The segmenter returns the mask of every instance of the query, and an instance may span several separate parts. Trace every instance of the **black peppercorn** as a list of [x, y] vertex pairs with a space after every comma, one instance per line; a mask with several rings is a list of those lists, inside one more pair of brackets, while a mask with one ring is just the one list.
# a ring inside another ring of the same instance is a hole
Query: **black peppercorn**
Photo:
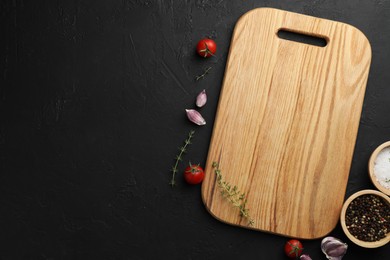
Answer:
[[362, 195], [352, 200], [346, 211], [345, 220], [346, 226], [350, 233], [358, 239], [363, 241], [372, 242], [380, 240], [385, 237], [390, 230], [390, 207], [386, 201], [379, 197], [374, 195]]

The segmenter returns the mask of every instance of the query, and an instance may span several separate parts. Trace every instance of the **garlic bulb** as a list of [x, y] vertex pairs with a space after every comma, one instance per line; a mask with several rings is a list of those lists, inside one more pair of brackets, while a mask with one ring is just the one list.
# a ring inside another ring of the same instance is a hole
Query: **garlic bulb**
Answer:
[[329, 236], [324, 238], [321, 243], [321, 249], [328, 259], [335, 260], [340, 260], [345, 254], [347, 250], [348, 246], [347, 244], [343, 242], [339, 239], [332, 237]]

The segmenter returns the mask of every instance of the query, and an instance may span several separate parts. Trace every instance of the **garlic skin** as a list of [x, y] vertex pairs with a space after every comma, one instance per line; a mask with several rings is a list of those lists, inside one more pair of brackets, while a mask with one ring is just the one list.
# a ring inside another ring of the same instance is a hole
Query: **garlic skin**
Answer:
[[205, 125], [206, 123], [205, 119], [202, 116], [199, 112], [193, 109], [186, 109], [187, 116], [190, 121], [196, 124], [202, 126], [200, 125]]
[[196, 106], [201, 107], [202, 107], [206, 104], [207, 100], [207, 97], [205, 89], [199, 93], [196, 99]]
[[312, 259], [309, 255], [305, 254], [301, 255], [299, 259], [302, 260], [312, 260]]
[[343, 242], [339, 239], [332, 237], [329, 236], [324, 238], [321, 243], [321, 249], [328, 259], [335, 260], [340, 260], [345, 254], [347, 250], [348, 246], [347, 244]]

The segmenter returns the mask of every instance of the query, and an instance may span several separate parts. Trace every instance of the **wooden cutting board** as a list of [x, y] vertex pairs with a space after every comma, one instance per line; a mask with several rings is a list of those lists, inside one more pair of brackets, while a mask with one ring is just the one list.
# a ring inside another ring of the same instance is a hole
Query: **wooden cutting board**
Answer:
[[[347, 24], [270, 8], [253, 9], [241, 17], [235, 26], [206, 164], [206, 176], [202, 186], [202, 199], [209, 212], [218, 219], [230, 224], [302, 239], [313, 239], [323, 237], [332, 231], [338, 222], [345, 194], [359, 123], [371, 59], [370, 43], [359, 30]], [[236, 186], [246, 194], [249, 212], [255, 223], [249, 227], [246, 218], [241, 217], [238, 210], [221, 195], [212, 166], [217, 161], [224, 180]], [[327, 42], [325, 48], [279, 38], [277, 33], [281, 29], [324, 38]]]

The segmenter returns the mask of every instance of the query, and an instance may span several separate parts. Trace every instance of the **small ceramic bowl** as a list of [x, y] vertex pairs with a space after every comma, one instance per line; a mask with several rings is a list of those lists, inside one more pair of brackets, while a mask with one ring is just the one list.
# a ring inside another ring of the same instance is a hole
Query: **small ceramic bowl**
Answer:
[[375, 161], [376, 160], [379, 153], [385, 148], [390, 147], [390, 141], [386, 142], [377, 147], [373, 152], [369, 160], [368, 169], [369, 174], [371, 181], [377, 189], [386, 194], [390, 196], [390, 189], [387, 188], [380, 184], [378, 181], [374, 171]]
[[353, 194], [344, 202], [341, 213], [340, 218], [340, 222], [343, 230], [347, 237], [354, 243], [362, 247], [369, 248], [375, 248], [380, 247], [386, 244], [390, 241], [390, 232], [387, 232], [387, 233], [386, 237], [385, 237], [380, 240], [372, 242], [369, 242], [357, 239], [354, 235], [351, 234], [347, 227], [346, 222], [346, 213], [347, 209], [352, 201], [358, 197], [364, 195], [370, 195], [368, 194], [374, 195], [380, 197], [386, 202], [387, 202], [387, 206], [390, 207], [390, 198], [381, 192], [374, 190], [362, 190]]

